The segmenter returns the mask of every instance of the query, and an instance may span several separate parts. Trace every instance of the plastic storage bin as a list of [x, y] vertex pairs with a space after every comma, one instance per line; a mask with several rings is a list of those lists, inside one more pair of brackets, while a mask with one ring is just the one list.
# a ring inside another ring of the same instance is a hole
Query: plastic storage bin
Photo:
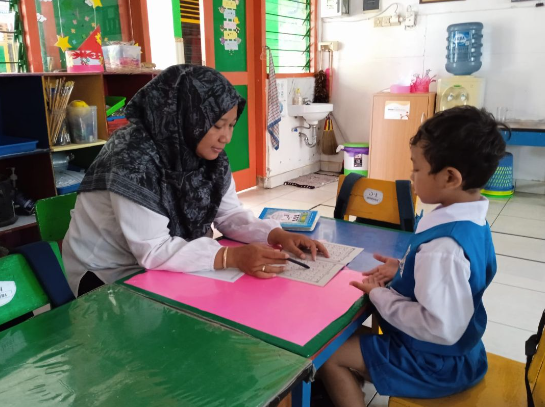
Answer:
[[350, 173], [356, 173], [361, 175], [367, 177], [368, 173], [369, 143], [347, 143], [338, 147], [337, 151], [344, 150], [344, 174], [347, 175]]
[[141, 47], [137, 46], [121, 45], [110, 45], [102, 47], [103, 51], [105, 66], [107, 71], [115, 71], [132, 70], [140, 68], [141, 62]]
[[97, 106], [91, 106], [81, 107], [67, 106], [67, 118], [71, 139], [73, 143], [79, 144], [92, 143], [97, 141]]
[[128, 124], [130, 122], [124, 117], [113, 117], [107, 119], [107, 123], [108, 131], [109, 135], [112, 135], [114, 131]]
[[27, 139], [19, 137], [15, 137], [0, 135], [0, 156], [2, 156], [14, 154], [34, 151], [37, 147], [38, 140]]
[[448, 34], [447, 41], [447, 62], [445, 67], [448, 72], [454, 75], [470, 75], [480, 69], [482, 65], [481, 58], [483, 24], [478, 22], [465, 23], [449, 25], [447, 29]]
[[106, 96], [105, 99], [106, 105], [110, 107], [107, 110], [105, 115], [110, 116], [124, 106], [125, 106], [126, 101], [126, 97], [114, 96]]
[[512, 196], [514, 192], [513, 177], [513, 155], [510, 153], [506, 153], [506, 156], [500, 160], [498, 167], [493, 175], [482, 190], [482, 195], [498, 198], [508, 198]]

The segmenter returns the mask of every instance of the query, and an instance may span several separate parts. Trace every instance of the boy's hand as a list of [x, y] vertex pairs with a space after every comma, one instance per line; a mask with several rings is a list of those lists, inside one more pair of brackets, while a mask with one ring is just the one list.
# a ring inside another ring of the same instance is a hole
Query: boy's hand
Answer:
[[368, 294], [375, 288], [384, 287], [384, 283], [378, 281], [372, 276], [362, 280], [362, 282], [353, 281], [349, 284], [355, 287]]
[[371, 270], [367, 272], [363, 272], [362, 275], [372, 277], [378, 282], [385, 284], [392, 280], [395, 276], [399, 267], [399, 263], [398, 259], [386, 257], [379, 254], [374, 254], [373, 258], [385, 264], [378, 266]]

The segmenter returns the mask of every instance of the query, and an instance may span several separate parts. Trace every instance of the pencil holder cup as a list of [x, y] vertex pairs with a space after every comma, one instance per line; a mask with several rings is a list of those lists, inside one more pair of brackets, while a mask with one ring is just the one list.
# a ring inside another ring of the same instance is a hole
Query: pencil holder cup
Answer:
[[92, 143], [97, 141], [97, 106], [87, 106], [83, 107], [67, 106], [67, 118], [72, 142], [79, 144]]

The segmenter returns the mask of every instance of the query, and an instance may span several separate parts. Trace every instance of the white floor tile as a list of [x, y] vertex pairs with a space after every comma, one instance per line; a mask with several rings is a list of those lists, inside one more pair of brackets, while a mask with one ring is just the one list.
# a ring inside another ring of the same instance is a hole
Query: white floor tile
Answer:
[[508, 216], [501, 214], [496, 219], [492, 227], [492, 231], [497, 232], [527, 237], [531, 237], [541, 239], [545, 239], [545, 220], [530, 219]]
[[270, 189], [267, 189], [259, 187], [239, 193], [238, 196], [239, 200], [248, 207], [252, 207], [264, 202], [283, 196], [298, 189], [297, 187], [283, 185], [278, 187]]
[[545, 206], [545, 195], [540, 194], [524, 193], [517, 192], [513, 196], [509, 201], [511, 203], [523, 203], [525, 204]]
[[483, 300], [489, 321], [506, 325], [525, 330], [532, 331], [536, 329], [542, 313], [545, 308], [545, 293], [541, 292], [497, 283], [493, 282], [484, 293]]
[[545, 203], [538, 199], [534, 200], [527, 199], [521, 200], [514, 199], [507, 204], [501, 213], [503, 215], [523, 218], [539, 220], [545, 221]]
[[[305, 201], [289, 200], [284, 197], [280, 197], [263, 203], [259, 205], [259, 207], [270, 207], [277, 208], [294, 209], [298, 209], [307, 210], [319, 204], [318, 203], [306, 202]], [[253, 208], [258, 207], [257, 205]]]
[[493, 214], [487, 213], [486, 218], [490, 226], [492, 226], [496, 220], [499, 215], [497, 214]]
[[366, 381], [363, 388], [364, 398], [365, 404], [366, 406], [370, 405], [371, 402], [377, 393], [374, 385], [370, 382]]
[[331, 191], [322, 191], [319, 189], [315, 189], [313, 190], [301, 188], [282, 196], [283, 199], [305, 202], [309, 202], [315, 205], [321, 204], [335, 197], [335, 193]]
[[545, 263], [543, 263], [498, 255], [497, 256], [497, 265], [498, 269], [493, 281], [497, 283], [543, 292], [545, 293]]
[[318, 211], [321, 217], [325, 217], [334, 218], [334, 207], [328, 206], [320, 205], [312, 209]]
[[333, 198], [329, 199], [329, 200], [324, 202], [323, 205], [335, 207], [336, 205], [336, 198], [337, 200], [336, 196]]
[[488, 213], [491, 214], [498, 214], [503, 210], [506, 205], [508, 201], [508, 199], [492, 199], [488, 198], [489, 200], [489, 208]]
[[380, 395], [377, 393], [370, 403], [369, 402], [368, 406], [373, 407], [386, 407], [388, 406], [389, 398], [388, 396], [384, 396]]
[[543, 240], [497, 233], [492, 233], [496, 254], [498, 254], [525, 259], [543, 262], [545, 262], [545, 243]]
[[333, 192], [335, 196], [336, 196], [338, 188], [338, 183], [336, 182], [332, 182], [334, 183], [327, 184], [319, 188], [316, 188], [319, 190], [331, 192]]
[[489, 320], [483, 338], [483, 342], [487, 352], [493, 353], [504, 357], [522, 362], [526, 362], [525, 351], [525, 341], [533, 334], [537, 332], [537, 325], [539, 321], [536, 321], [534, 329], [532, 331], [528, 331], [496, 323]]

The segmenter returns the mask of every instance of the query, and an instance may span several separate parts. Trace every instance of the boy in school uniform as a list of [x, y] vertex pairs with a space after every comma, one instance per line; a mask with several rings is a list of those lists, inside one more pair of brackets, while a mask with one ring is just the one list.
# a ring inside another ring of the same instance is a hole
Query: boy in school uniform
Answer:
[[[440, 205], [421, 219], [402, 261], [375, 255], [383, 264], [364, 274], [369, 277], [350, 284], [367, 293], [379, 314], [383, 335], [366, 334], [350, 338], [323, 366], [320, 375], [335, 406], [364, 406], [364, 398], [354, 372], [373, 382], [378, 392], [383, 395], [423, 398], [444, 397], [464, 390], [478, 383], [487, 372], [487, 360], [482, 338], [488, 321], [481, 297], [496, 273], [496, 259], [490, 230], [486, 217], [489, 202], [479, 192], [493, 174], [505, 152], [505, 143], [491, 114], [473, 107], [463, 106], [440, 112], [422, 125], [411, 141], [412, 179], [417, 194], [423, 203]], [[383, 287], [390, 280], [390, 287]]]

